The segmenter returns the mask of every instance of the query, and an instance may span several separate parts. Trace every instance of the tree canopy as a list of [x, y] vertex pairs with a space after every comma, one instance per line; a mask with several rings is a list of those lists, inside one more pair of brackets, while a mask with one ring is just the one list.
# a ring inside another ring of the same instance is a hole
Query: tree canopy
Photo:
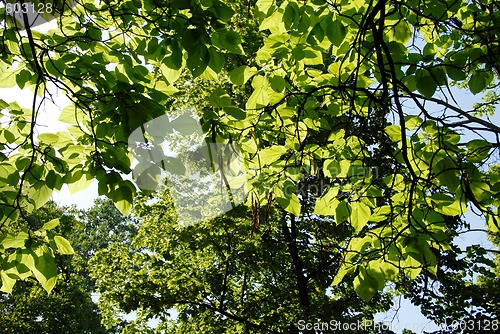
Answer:
[[[50, 31], [42, 32], [30, 26], [25, 12], [16, 18], [8, 14], [9, 0], [1, 9], [0, 88], [18, 87], [34, 98], [31, 109], [0, 100], [1, 117], [0, 142], [0, 242], [2, 291], [10, 292], [17, 281], [33, 276], [50, 293], [60, 275], [54, 263], [54, 256], [74, 253], [66, 238], [53, 232], [59, 221], [51, 220], [40, 227], [29, 218], [48, 201], [52, 193], [66, 185], [75, 192], [97, 179], [99, 194], [109, 197], [123, 214], [130, 213], [135, 199], [150, 196], [150, 204], [159, 201], [168, 207], [161, 170], [187, 178], [183, 155], [171, 156], [150, 146], [133, 147], [128, 140], [140, 128], [146, 144], [167, 134], [144, 132], [144, 125], [162, 118], [178, 124], [175, 133], [185, 131], [179, 111], [194, 106], [206, 143], [220, 145], [238, 154], [244, 163], [244, 181], [225, 172], [224, 166], [235, 169], [223, 154], [208, 159], [228, 193], [239, 187], [247, 194], [242, 211], [251, 220], [231, 220], [225, 230], [213, 225], [216, 239], [206, 260], [224, 263], [228, 244], [243, 242], [242, 257], [253, 247], [262, 256], [274, 248], [267, 242], [244, 244], [241, 233], [253, 234], [261, 226], [274, 225], [274, 238], [280, 238], [290, 256], [296, 297], [304, 310], [311, 302], [311, 292], [348, 283], [364, 302], [382, 296], [389, 281], [395, 284], [425, 277], [440, 279], [440, 269], [454, 249], [453, 238], [458, 228], [469, 228], [464, 216], [467, 211], [486, 221], [483, 230], [495, 239], [499, 232], [500, 178], [496, 169], [490, 170], [498, 153], [500, 128], [492, 119], [498, 103], [498, 76], [500, 72], [500, 2], [492, 1], [427, 0], [423, 1], [285, 1], [153, 0], [107, 1], [53, 1], [55, 12]], [[63, 109], [59, 119], [67, 124], [67, 131], [40, 133], [39, 116], [45, 101], [53, 100], [56, 89], [64, 93], [72, 103]], [[168, 250], [137, 241], [140, 252], [132, 255], [130, 265], [141, 274], [136, 257], [147, 263], [158, 252], [198, 252], [197, 248]], [[140, 181], [133, 174], [137, 157], [146, 154], [156, 157]], [[244, 268], [235, 266], [236, 273], [227, 294], [244, 283]], [[226, 311], [223, 297], [217, 307], [225, 318], [249, 310]], [[303, 256], [299, 241], [318, 252]], [[229, 226], [234, 226], [234, 241], [226, 241]], [[196, 259], [187, 256], [185, 266], [191, 270]], [[324, 265], [321, 279], [315, 277], [315, 267]], [[26, 223], [18, 230], [11, 230], [18, 220]], [[153, 228], [151, 238], [163, 233], [161, 228]], [[181, 193], [198, 192], [188, 185]], [[180, 236], [187, 232], [165, 227]], [[200, 279], [212, 273], [200, 269]], [[204, 222], [192, 230], [209, 228]], [[184, 156], [197, 153], [187, 148]], [[154, 190], [143, 185], [159, 184]], [[112, 268], [102, 268], [102, 276]]]
[[[326, 319], [346, 323], [373, 321], [374, 314], [388, 310], [393, 302], [390, 294], [384, 293], [367, 303], [357, 296], [351, 284], [343, 284], [331, 288], [331, 282], [341, 260], [339, 247], [346, 233], [338, 230], [328, 222], [312, 221], [315, 225], [314, 237], [326, 244], [316, 245], [309, 243], [311, 230], [301, 226], [291, 232], [286, 222], [286, 212], [277, 207], [272, 208], [268, 222], [253, 232], [252, 215], [243, 205], [220, 217], [179, 229], [172, 199], [167, 191], [156, 205], [147, 205], [147, 199], [141, 199], [136, 212], [142, 219], [139, 232], [128, 247], [124, 239], [98, 252], [90, 261], [91, 275], [96, 279], [104, 323], [109, 327], [121, 322], [121, 315], [135, 310], [139, 317], [125, 328], [126, 332], [146, 332], [149, 319], [156, 319], [155, 332], [177, 333], [224, 332], [280, 333], [286, 330], [296, 333], [298, 320]], [[379, 333], [368, 329], [354, 332]], [[300, 263], [300, 269], [292, 269]]]
[[[108, 243], [118, 239], [123, 243], [134, 234], [128, 233], [133, 225], [133, 221], [125, 219], [116, 209], [111, 202], [98, 199], [90, 210], [81, 211], [73, 207], [58, 207], [54, 202], [50, 201], [40, 209], [29, 215], [32, 223], [42, 226], [44, 221], [59, 219], [60, 223], [55, 229], [69, 240], [75, 248], [75, 255], [56, 258], [55, 266], [61, 271], [61, 279], [49, 295], [43, 289], [33, 278], [17, 282], [10, 294], [0, 293], [0, 326], [2, 333], [23, 334], [38, 333], [45, 334], [64, 333], [95, 334], [116, 333], [120, 328], [125, 326], [126, 322], [116, 322], [114, 326], [105, 327], [101, 322], [102, 317], [98, 306], [93, 302], [91, 294], [95, 291], [95, 283], [89, 275], [88, 261], [97, 250], [107, 247]], [[17, 231], [27, 222], [20, 222]], [[110, 239], [109, 234], [114, 234]]]

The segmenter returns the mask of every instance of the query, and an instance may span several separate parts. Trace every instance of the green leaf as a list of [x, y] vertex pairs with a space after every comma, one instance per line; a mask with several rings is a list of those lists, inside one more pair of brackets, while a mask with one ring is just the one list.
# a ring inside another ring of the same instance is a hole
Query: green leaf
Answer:
[[130, 214], [132, 207], [132, 203], [126, 200], [119, 200], [121, 201], [114, 202], [114, 203], [116, 207], [123, 215], [127, 216]]
[[49, 293], [51, 292], [56, 283], [57, 279], [58, 272], [57, 267], [55, 263], [54, 258], [49, 252], [45, 252], [40, 256], [35, 257], [34, 264], [34, 268], [31, 268], [33, 273], [35, 277], [44, 289]]
[[465, 72], [461, 69], [450, 65], [451, 66], [446, 66], [446, 72], [449, 78], [450, 78], [453, 80], [460, 81], [465, 80], [467, 76]]
[[0, 291], [10, 294], [17, 280], [12, 278], [8, 276], [6, 272], [0, 269], [0, 273], [2, 284]]
[[258, 147], [256, 141], [252, 138], [247, 138], [241, 141], [241, 146], [244, 151], [249, 153], [252, 154], [257, 153], [258, 149]]
[[434, 78], [429, 71], [420, 69], [418, 69], [415, 74], [416, 84], [417, 90], [425, 97], [429, 98], [433, 96], [438, 86], [437, 82]]
[[63, 109], [59, 118], [59, 121], [69, 124], [77, 124], [75, 116], [75, 106], [73, 105], [69, 105]]
[[304, 49], [302, 45], [299, 45], [295, 47], [291, 52], [292, 59], [299, 61], [300, 61], [305, 58], [305, 54]]
[[62, 179], [61, 175], [55, 172], [53, 171], [55, 170], [50, 170], [47, 174], [45, 180], [46, 183], [49, 188], [56, 190], [60, 190], [62, 185]]
[[157, 82], [155, 87], [159, 90], [169, 95], [171, 95], [169, 93], [165, 91], [167, 87], [172, 85], [180, 76], [183, 70], [179, 69], [173, 69], [169, 67], [166, 65], [161, 65], [160, 68], [161, 72], [167, 81], [168, 82], [162, 82], [164, 81]]
[[340, 201], [336, 208], [335, 213], [335, 220], [337, 225], [342, 223], [348, 219], [350, 215], [350, 205], [344, 201]]
[[268, 89], [268, 83], [266, 78], [260, 75], [256, 75], [252, 80], [252, 86], [254, 89], [246, 104], [246, 109], [258, 109], [264, 107], [269, 104], [270, 100]]
[[412, 280], [416, 278], [420, 273], [422, 271], [422, 267], [420, 262], [414, 258], [415, 254], [413, 253], [408, 253], [403, 256], [403, 261], [401, 261], [401, 264], [404, 269], [404, 273]]
[[390, 206], [383, 206], [375, 208], [373, 213], [370, 217], [369, 221], [374, 222], [380, 222], [386, 220], [390, 211]]
[[348, 275], [355, 271], [356, 267], [354, 266], [352, 266], [346, 267], [344, 264], [337, 273], [332, 283], [332, 286], [335, 286], [341, 283], [346, 275]]
[[498, 218], [499, 217], [491, 214], [487, 214], [486, 217], [487, 224], [489, 231], [493, 232], [494, 233], [499, 233], [500, 231], [500, 223]]
[[0, 88], [11, 88], [15, 86], [16, 86], [17, 82], [16, 81], [16, 76], [14, 72], [8, 71], [0, 71]]
[[485, 71], [477, 71], [472, 74], [472, 75], [468, 83], [470, 91], [475, 95], [483, 91], [486, 87], [488, 83], [488, 77]]
[[16, 76], [16, 82], [18, 86], [22, 89], [23, 89], [27, 81], [28, 82], [31, 78], [31, 73], [28, 71], [24, 69], [23, 68]]
[[136, 182], [141, 190], [154, 190], [159, 186], [161, 179], [161, 168], [156, 165], [150, 165], [147, 163], [149, 166], [143, 170], [138, 168], [142, 165], [140, 164], [136, 166], [136, 170], [142, 170], [142, 171], [137, 178]]
[[220, 87], [217, 87], [210, 95], [209, 100], [212, 106], [219, 108], [231, 106], [232, 102], [230, 97], [225, 90]]
[[399, 20], [394, 27], [394, 36], [395, 40], [400, 42], [405, 45], [409, 42], [412, 36], [412, 28], [410, 24], [406, 21], [402, 20]]
[[300, 18], [300, 10], [296, 2], [288, 2], [283, 15], [283, 24], [284, 22], [286, 28], [289, 30], [298, 23], [298, 22]]
[[29, 255], [30, 251], [31, 250], [24, 248], [18, 250], [17, 249], [15, 253], [11, 253], [7, 259], [7, 262], [4, 262], [3, 267], [5, 271], [10, 277], [14, 279], [23, 280], [33, 275], [30, 269], [26, 264], [27, 255], [28, 256], [33, 259], [31, 255]]
[[209, 56], [207, 48], [203, 45], [200, 45], [198, 49], [194, 53], [189, 53], [188, 58], [186, 64], [188, 68], [191, 72], [194, 77], [198, 77], [204, 72], [208, 65], [209, 61]]
[[286, 211], [296, 216], [300, 216], [301, 208], [300, 202], [296, 194], [291, 194], [290, 198], [283, 197], [279, 197], [276, 199], [279, 205]]
[[246, 113], [241, 109], [237, 107], [231, 106], [224, 108], [224, 112], [238, 120], [244, 120], [246, 117]]
[[270, 15], [264, 18], [259, 27], [259, 31], [276, 28], [277, 27], [282, 24], [283, 19], [283, 14], [282, 10], [279, 10], [275, 11]]
[[35, 206], [35, 210], [43, 206], [49, 200], [51, 195], [52, 195], [53, 189], [50, 189], [46, 184], [42, 183], [37, 183], [34, 187], [29, 190], [29, 196], [30, 200], [32, 200]]
[[9, 104], [9, 103], [6, 102], [2, 99], [0, 99], [0, 110], [2, 110], [6, 108], [8, 108]]
[[399, 270], [397, 265], [387, 262], [382, 259], [377, 259], [379, 260], [370, 261], [368, 268], [369, 272], [374, 273], [373, 275], [376, 279], [378, 283], [378, 290], [382, 290], [385, 286], [385, 281], [387, 280], [394, 281], [398, 278], [398, 274]]
[[336, 198], [338, 194], [339, 190], [337, 187], [331, 187], [325, 195], [320, 198], [316, 200], [314, 214], [321, 215], [329, 216], [333, 216], [336, 214], [336, 210], [339, 202]]
[[191, 135], [194, 133], [194, 129], [196, 129], [200, 125], [198, 120], [194, 119], [193, 117], [188, 114], [183, 114], [170, 122], [170, 126], [176, 131], [180, 133], [182, 135], [187, 135], [185, 136]]
[[254, 67], [250, 67], [246, 65], [244, 65], [230, 71], [229, 76], [232, 83], [238, 85], [242, 85], [246, 83], [252, 76], [258, 72], [258, 70]]
[[[171, 54], [164, 59], [163, 62], [166, 66], [173, 70], [181, 70], [182, 66], [183, 53], [181, 48], [179, 46], [178, 42], [174, 40], [171, 44], [170, 47]], [[173, 83], [173, 80], [168, 82]]]
[[59, 218], [55, 218], [57, 219], [53, 219], [45, 223], [40, 229], [42, 231], [51, 230], [58, 226], [60, 223], [60, 222]]
[[256, 3], [258, 10], [265, 14], [267, 14], [270, 8], [272, 8], [274, 3], [274, 0], [258, 0]]
[[170, 96], [179, 92], [179, 89], [172, 85], [170, 85], [166, 82], [162, 81], [158, 81], [157, 83], [156, 81], [155, 89], [162, 93]]
[[242, 48], [241, 47], [241, 38], [240, 36], [237, 32], [233, 31], [223, 30], [219, 32], [219, 37], [218, 39], [219, 43], [222, 47], [223, 48], [232, 53], [237, 54], [243, 55], [244, 53]]
[[371, 215], [371, 211], [369, 207], [363, 203], [359, 202], [352, 202], [351, 205], [350, 224], [355, 228], [356, 232], [357, 232], [361, 231], [363, 227], [367, 224]]
[[377, 293], [379, 284], [378, 279], [380, 275], [374, 275], [372, 271], [368, 272], [364, 267], [359, 267], [359, 271], [358, 275], [354, 278], [354, 288], [356, 292], [360, 298], [367, 302]]
[[213, 2], [212, 6], [217, 18], [224, 22], [226, 22], [230, 20], [235, 13], [230, 7], [220, 1], [217, 0]]
[[[13, 175], [17, 173], [16, 167], [6, 162], [0, 162], [0, 178], [6, 180], [7, 180]], [[28, 164], [29, 163], [29, 159], [27, 159]]]
[[310, 32], [307, 40], [310, 45], [314, 45], [321, 44], [324, 39], [325, 35], [325, 31], [321, 25], [321, 23], [317, 23]]
[[435, 205], [434, 209], [439, 213], [450, 216], [454, 216], [459, 215], [465, 213], [467, 209], [461, 202], [459, 198], [456, 199], [444, 194], [439, 193], [431, 196], [431, 200]]
[[270, 78], [270, 84], [273, 90], [274, 90], [277, 92], [283, 92], [285, 89], [287, 84], [285, 79], [282, 76], [276, 75]]
[[326, 33], [327, 37], [330, 41], [330, 42], [336, 46], [340, 46], [344, 40], [347, 33], [346, 29], [340, 20], [336, 20], [331, 22], [327, 25]]
[[489, 205], [494, 197], [494, 195], [489, 184], [484, 182], [471, 182], [470, 187], [473, 194], [475, 198], [479, 203], [483, 204], [488, 203]]
[[67, 182], [68, 184], [68, 188], [71, 194], [75, 194], [77, 192], [87, 188], [92, 182], [92, 180], [88, 174], [83, 174], [82, 170], [77, 170], [72, 174], [70, 179]]
[[58, 252], [61, 254], [66, 255], [70, 255], [74, 254], [74, 251], [68, 240], [61, 236], [54, 236], [54, 241], [57, 247]]
[[484, 140], [477, 139], [469, 141], [466, 145], [468, 149], [467, 154], [467, 160], [471, 162], [481, 162], [488, 158], [492, 145], [488, 142]]
[[439, 86], [446, 85], [447, 81], [446, 79], [446, 75], [442, 67], [434, 67], [430, 69], [430, 74], [433, 79], [437, 84]]
[[224, 54], [218, 51], [217, 51], [215, 47], [211, 46], [209, 49], [209, 53], [210, 59], [208, 66], [217, 73], [221, 72], [225, 62], [225, 58]]
[[[177, 158], [173, 157], [166, 156], [163, 160], [162, 162], [162, 166], [164, 170], [170, 173], [178, 175], [185, 175], [186, 171], [186, 168], [182, 161]], [[177, 130], [177, 126], [175, 129]]]
[[444, 159], [438, 163], [443, 165], [443, 169], [437, 175], [437, 179], [444, 185], [446, 185], [451, 192], [455, 192], [460, 185], [460, 179], [458, 176], [458, 171], [456, 167], [456, 165], [450, 165], [445, 163], [449, 161], [447, 159]]
[[391, 125], [385, 128], [385, 132], [389, 135], [389, 137], [392, 141], [397, 142], [402, 140], [401, 129], [401, 127], [397, 125]]
[[39, 135], [38, 136], [38, 140], [46, 144], [53, 144], [58, 142], [59, 140], [59, 136], [55, 134], [49, 133], [43, 133]]
[[421, 117], [413, 115], [409, 115], [404, 117], [405, 123], [406, 128], [409, 130], [413, 130], [419, 126], [423, 123], [423, 119]]
[[4, 249], [15, 248], [22, 248], [24, 247], [26, 242], [29, 238], [28, 234], [24, 232], [19, 232], [15, 234], [9, 233], [0, 236], [0, 244]]
[[321, 51], [315, 50], [311, 48], [304, 48], [304, 55], [305, 59], [303, 61], [305, 65], [322, 65], [323, 63], [323, 55]]
[[259, 159], [260, 163], [262, 166], [269, 165], [278, 160], [282, 155], [286, 153], [286, 148], [283, 146], [279, 146], [275, 145], [277, 146], [272, 146], [260, 151], [259, 154]]

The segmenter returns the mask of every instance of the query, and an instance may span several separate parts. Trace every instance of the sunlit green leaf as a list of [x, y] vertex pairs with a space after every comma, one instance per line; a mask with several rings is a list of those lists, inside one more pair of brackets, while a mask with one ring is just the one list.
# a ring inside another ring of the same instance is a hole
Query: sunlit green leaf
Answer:
[[231, 71], [229, 74], [231, 82], [237, 85], [242, 85], [246, 83], [252, 76], [258, 72], [256, 68], [254, 67], [250, 67], [246, 65], [237, 68]]
[[124, 215], [127, 216], [130, 214], [132, 208], [132, 204], [129, 201], [125, 200], [121, 200], [116, 202], [115, 201], [115, 205], [118, 210]]
[[74, 251], [68, 240], [61, 236], [54, 236], [54, 240], [56, 244], [58, 252], [61, 254], [66, 255], [70, 255], [74, 254]]
[[0, 244], [4, 249], [13, 248], [20, 248], [24, 247], [25, 244], [29, 237], [28, 233], [23, 232], [19, 232], [15, 234], [7, 233], [1, 236], [0, 237]]
[[57, 281], [58, 270], [55, 263], [54, 258], [51, 254], [47, 252], [43, 252], [43, 253], [35, 257], [34, 262], [34, 268], [32, 268], [33, 273], [35, 277], [44, 289], [49, 293], [51, 292], [55, 285]]
[[288, 198], [283, 197], [279, 197], [278, 196], [277, 201], [282, 208], [286, 211], [296, 216], [300, 216], [301, 208], [300, 202], [296, 194], [290, 194], [292, 195]]
[[401, 129], [399, 126], [395, 125], [389, 125], [385, 130], [386, 133], [388, 134], [392, 141], [398, 142], [396, 141], [401, 141], [402, 137], [401, 133]]
[[57, 219], [53, 219], [47, 222], [42, 226], [40, 230], [44, 231], [47, 230], [51, 230], [58, 226], [60, 223], [60, 222], [59, 218], [55, 218]]
[[283, 146], [274, 146], [267, 148], [259, 152], [259, 157], [260, 163], [262, 166], [271, 164], [272, 163], [276, 161], [286, 152], [286, 148]]
[[328, 216], [330, 215], [332, 216], [336, 214], [336, 210], [339, 203], [336, 199], [339, 189], [337, 188], [330, 188], [326, 194], [322, 197], [317, 200], [316, 201], [314, 212], [315, 214]]
[[58, 142], [59, 138], [56, 134], [48, 133], [43, 133], [38, 136], [38, 139], [42, 142], [46, 144], [53, 144]]
[[351, 225], [355, 228], [355, 230], [359, 232], [366, 224], [369, 220], [371, 213], [370, 209], [366, 204], [359, 202], [358, 203], [354, 202], [355, 203], [351, 203], [351, 208], [350, 221]]
[[393, 32], [395, 40], [399, 41], [403, 44], [407, 44], [410, 40], [412, 36], [412, 28], [408, 22], [403, 20], [399, 20], [393, 27], [394, 31]]
[[1, 270], [0, 269], [0, 273], [2, 284], [1, 288], [0, 286], [0, 291], [7, 293], [11, 293], [14, 286], [16, 282], [16, 280], [9, 277], [5, 271]]

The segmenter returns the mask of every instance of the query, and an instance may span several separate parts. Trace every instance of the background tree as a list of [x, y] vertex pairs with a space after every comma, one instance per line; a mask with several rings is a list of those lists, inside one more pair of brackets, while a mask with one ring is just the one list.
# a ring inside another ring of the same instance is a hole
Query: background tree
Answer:
[[[358, 297], [349, 284], [330, 287], [332, 278], [339, 265], [340, 257], [339, 241], [345, 237], [345, 231], [334, 227], [327, 221], [301, 222], [302, 226], [293, 232], [289, 231], [286, 212], [275, 206], [261, 210], [260, 228], [255, 226], [250, 212], [243, 205], [223, 216], [180, 229], [170, 195], [166, 192], [151, 205], [148, 198], [141, 199], [135, 212], [142, 218], [139, 232], [129, 247], [124, 242], [117, 242], [98, 252], [91, 261], [92, 275], [96, 280], [105, 323], [109, 326], [120, 320], [120, 314], [136, 311], [139, 318], [126, 328], [126, 332], [144, 328], [148, 320], [156, 318], [159, 323], [155, 333], [164, 330], [168, 333], [215, 332], [296, 332], [299, 320], [310, 322], [337, 320], [341, 323], [354, 323], [365, 320], [372, 320], [375, 313], [389, 309], [391, 302], [390, 295], [384, 294], [367, 303]], [[313, 231], [304, 224], [320, 225]], [[300, 261], [300, 273], [296, 268]]]
[[[44, 207], [29, 216], [30, 224], [41, 227], [44, 222], [59, 218], [60, 223], [57, 228], [57, 232], [71, 240], [78, 252], [72, 257], [67, 256], [58, 258], [56, 263], [61, 273], [60, 283], [49, 296], [35, 280], [30, 280], [17, 283], [11, 294], [1, 293], [0, 298], [0, 327], [3, 333], [83, 333], [110, 333], [101, 324], [101, 316], [96, 304], [91, 300], [92, 286], [87, 275], [83, 274], [87, 269], [87, 260], [84, 254], [78, 251], [81, 244], [76, 242], [83, 230], [83, 223], [77, 219], [78, 212], [75, 208], [63, 207], [57, 207], [55, 203], [49, 201]], [[19, 229], [24, 223], [19, 222]]]
[[[107, 329], [101, 324], [101, 311], [91, 298], [95, 293], [95, 283], [89, 275], [89, 268], [88, 261], [99, 249], [105, 249], [114, 241], [120, 241], [123, 245], [136, 234], [136, 221], [127, 218], [120, 214], [111, 201], [98, 198], [89, 210], [80, 210], [74, 207], [58, 207], [54, 202], [50, 201], [39, 210], [27, 217], [33, 229], [41, 227], [44, 222], [58, 219], [60, 223], [56, 228], [56, 232], [61, 234], [71, 242], [75, 251], [73, 255], [57, 258], [56, 264], [60, 271], [61, 281], [49, 295], [33, 280], [17, 283], [11, 294], [2, 293], [0, 300], [0, 327], [4, 333], [119, 333], [128, 322], [123, 321]], [[19, 228], [23, 227], [23, 222], [19, 222]]]

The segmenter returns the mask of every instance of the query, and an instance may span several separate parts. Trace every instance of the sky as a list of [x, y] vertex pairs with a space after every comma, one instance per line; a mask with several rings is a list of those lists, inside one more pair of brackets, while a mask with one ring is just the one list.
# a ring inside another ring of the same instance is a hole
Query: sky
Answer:
[[[438, 330], [437, 325], [425, 318], [420, 311], [420, 309], [404, 298], [396, 299], [392, 312], [381, 313], [376, 316], [376, 320], [386, 323], [391, 323], [391, 329], [397, 333], [401, 333], [403, 328], [408, 328], [417, 333], [422, 333], [424, 329], [427, 331]], [[59, 93], [52, 86], [51, 90], [56, 94], [56, 100], [57, 106], [47, 101], [39, 117], [40, 125], [37, 127], [38, 133], [64, 131], [65, 125], [57, 120], [61, 111], [70, 101], [63, 95]], [[95, 198], [98, 196], [97, 189], [97, 182], [94, 180], [88, 188], [75, 194], [71, 194], [65, 185], [60, 192], [55, 192], [52, 198], [57, 203], [61, 205], [70, 205], [74, 204], [83, 209], [87, 209], [91, 207]], [[33, 96], [33, 93], [29, 91], [21, 91], [16, 88], [11, 89], [0, 89], [0, 98], [8, 102], [16, 102], [22, 107], [31, 108]], [[480, 244], [488, 247], [493, 247], [486, 237], [485, 233], [477, 232], [470, 232], [463, 235], [456, 240], [459, 246], [464, 247], [473, 244]], [[478, 98], [469, 92], [457, 91], [456, 97], [464, 108], [471, 108], [473, 103], [477, 102]], [[484, 228], [484, 222], [480, 219], [469, 212], [465, 217], [471, 224], [471, 228]], [[494, 124], [500, 124], [500, 115], [496, 115], [493, 119]], [[42, 31], [50, 28], [46, 24], [38, 27]]]

